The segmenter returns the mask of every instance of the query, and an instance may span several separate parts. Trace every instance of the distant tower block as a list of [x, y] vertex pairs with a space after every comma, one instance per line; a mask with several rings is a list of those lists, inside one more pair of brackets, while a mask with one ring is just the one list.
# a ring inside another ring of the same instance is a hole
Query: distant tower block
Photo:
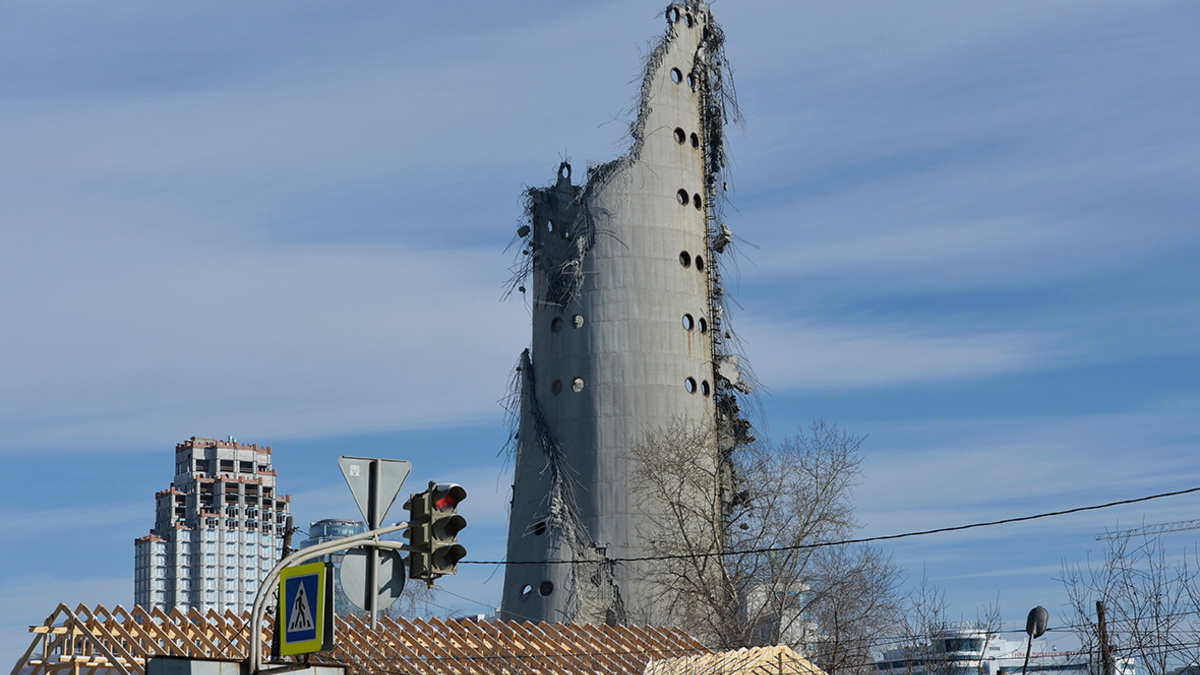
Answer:
[[135, 539], [135, 603], [145, 609], [215, 611], [240, 613], [251, 610], [260, 583], [280, 558], [291, 496], [277, 494], [271, 447], [240, 443], [231, 437], [227, 440], [194, 437], [176, 445], [174, 477], [169, 488], [155, 494], [155, 524], [149, 535]]
[[644, 563], [608, 561], [654, 554], [645, 537], [653, 526], [644, 516], [662, 496], [630, 494], [629, 477], [636, 468], [629, 451], [650, 433], [683, 422], [713, 439], [694, 461], [715, 467], [737, 443], [749, 440], [749, 424], [740, 416], [735, 390], [748, 391], [737, 373], [737, 358], [726, 349], [721, 307], [722, 288], [714, 258], [730, 243], [730, 233], [719, 218], [724, 185], [723, 126], [733, 106], [722, 50], [723, 36], [703, 0], [692, 0], [666, 8], [667, 31], [648, 59], [630, 151], [618, 160], [590, 167], [585, 187], [572, 184], [572, 167], [564, 162], [552, 187], [527, 191], [529, 224], [520, 228], [523, 264], [513, 285], [532, 277], [533, 347], [522, 355], [518, 373], [520, 406], [507, 560], [524, 564], [507, 566], [501, 610], [506, 619], [587, 622], [670, 623]]

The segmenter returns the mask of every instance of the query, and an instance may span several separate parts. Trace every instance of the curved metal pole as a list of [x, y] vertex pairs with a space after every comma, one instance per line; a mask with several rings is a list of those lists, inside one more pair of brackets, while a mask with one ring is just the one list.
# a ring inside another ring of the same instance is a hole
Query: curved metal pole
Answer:
[[402, 530], [408, 527], [408, 523], [404, 522], [298, 550], [277, 563], [263, 580], [257, 591], [248, 627], [249, 652], [247, 658], [249, 669], [249, 675], [253, 675], [262, 669], [261, 629], [267, 601], [283, 569], [326, 555], [361, 546], [404, 551], [410, 550], [408, 545], [402, 542], [378, 539], [382, 535]]

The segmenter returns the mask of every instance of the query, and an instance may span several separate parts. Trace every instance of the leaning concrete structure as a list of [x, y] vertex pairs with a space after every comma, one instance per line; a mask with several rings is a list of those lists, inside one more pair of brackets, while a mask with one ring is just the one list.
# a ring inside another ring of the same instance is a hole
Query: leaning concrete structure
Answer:
[[670, 624], [648, 573], [648, 563], [627, 560], [655, 553], [640, 544], [653, 524], [643, 516], [657, 497], [633, 495], [628, 478], [635, 469], [629, 451], [650, 433], [683, 423], [711, 439], [694, 460], [716, 468], [737, 445], [749, 439], [749, 425], [741, 415], [736, 394], [749, 391], [740, 375], [725, 320], [719, 258], [732, 239], [722, 217], [725, 183], [724, 125], [736, 109], [722, 49], [723, 35], [703, 0], [687, 0], [666, 8], [667, 30], [648, 58], [629, 152], [614, 161], [591, 166], [584, 184], [575, 184], [571, 165], [563, 162], [552, 187], [527, 191], [528, 222], [517, 231], [522, 252], [512, 286], [524, 294], [531, 285], [533, 344], [521, 357], [514, 387], [519, 428], [515, 438], [515, 473], [507, 559], [501, 611], [506, 619], [564, 622]]

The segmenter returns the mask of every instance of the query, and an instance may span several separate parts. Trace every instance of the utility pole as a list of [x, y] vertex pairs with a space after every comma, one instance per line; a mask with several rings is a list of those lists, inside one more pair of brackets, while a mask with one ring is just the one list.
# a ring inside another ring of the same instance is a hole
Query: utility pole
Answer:
[[1114, 675], [1114, 670], [1111, 651], [1109, 643], [1106, 625], [1105, 608], [1103, 601], [1096, 601], [1096, 608], [1098, 624], [1098, 637], [1102, 663], [1102, 675]]
[[295, 529], [293, 525], [293, 517], [289, 514], [286, 519], [285, 529], [284, 531], [281, 555], [281, 560], [287, 557], [293, 551], [291, 550], [293, 536]]

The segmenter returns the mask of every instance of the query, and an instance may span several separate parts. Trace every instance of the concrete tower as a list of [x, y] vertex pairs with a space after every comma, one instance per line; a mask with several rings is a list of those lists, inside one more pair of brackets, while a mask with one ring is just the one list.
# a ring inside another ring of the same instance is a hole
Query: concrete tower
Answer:
[[591, 166], [584, 186], [572, 183], [572, 166], [563, 162], [553, 187], [527, 191], [528, 224], [518, 230], [523, 253], [514, 285], [532, 281], [533, 340], [518, 366], [519, 419], [508, 553], [508, 565], [501, 608], [507, 619], [590, 622], [669, 623], [645, 564], [620, 560], [654, 554], [642, 544], [651, 525], [644, 511], [658, 498], [634, 494], [628, 478], [636, 468], [629, 451], [650, 433], [683, 423], [712, 439], [693, 461], [712, 467], [749, 436], [749, 426], [740, 415], [734, 390], [747, 390], [737, 374], [737, 358], [727, 351], [717, 259], [731, 239], [721, 219], [724, 184], [723, 126], [734, 105], [721, 48], [724, 37], [703, 0], [687, 0], [666, 8], [666, 32], [648, 58], [629, 152], [615, 161]]

